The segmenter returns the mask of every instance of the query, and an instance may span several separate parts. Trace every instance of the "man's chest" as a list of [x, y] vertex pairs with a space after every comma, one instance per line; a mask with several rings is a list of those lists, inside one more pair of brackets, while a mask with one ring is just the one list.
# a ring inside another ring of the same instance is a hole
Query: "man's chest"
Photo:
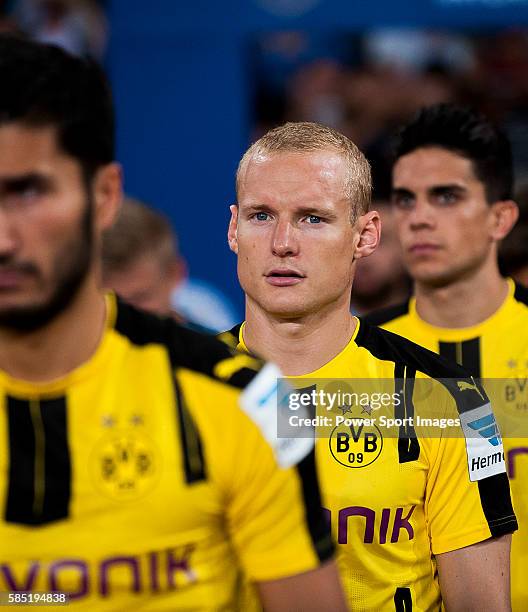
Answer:
[[114, 377], [111, 383], [95, 381], [77, 385], [57, 396], [23, 398], [4, 393], [0, 416], [0, 499], [3, 515], [0, 525], [0, 579], [3, 589], [49, 590], [55, 587], [84, 596], [90, 591], [104, 597], [112, 591], [137, 592], [152, 589], [169, 589], [191, 583], [196, 579], [196, 565], [203, 563], [204, 551], [226, 555], [222, 528], [218, 521], [218, 498], [207, 480], [188, 486], [185, 474], [185, 451], [171, 379], [143, 372], [140, 379]]

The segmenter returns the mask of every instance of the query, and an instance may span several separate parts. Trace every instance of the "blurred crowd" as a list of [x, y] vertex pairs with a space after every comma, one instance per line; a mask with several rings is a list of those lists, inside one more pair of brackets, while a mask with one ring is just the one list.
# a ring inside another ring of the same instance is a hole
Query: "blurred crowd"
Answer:
[[104, 11], [105, 0], [0, 0], [0, 31], [25, 34], [38, 41], [59, 46], [76, 55], [89, 56], [101, 61], [106, 49], [108, 34], [108, 26]]
[[[215, 332], [230, 328], [238, 321], [239, 315], [230, 300], [219, 288], [204, 280], [189, 276], [187, 263], [179, 252], [177, 236], [168, 218], [153, 207], [125, 197], [120, 218], [105, 238], [103, 279], [106, 286], [115, 290], [125, 299], [136, 306], [165, 315], [170, 315], [193, 326]], [[23, 35], [43, 43], [56, 45], [75, 55], [93, 58], [102, 64], [107, 46], [109, 29], [105, 11], [105, 0], [0, 0], [0, 32]]]
[[512, 142], [518, 199], [522, 214], [514, 230], [502, 245], [501, 268], [505, 275], [511, 275], [521, 282], [528, 283], [528, 78], [528, 30], [512, 29], [481, 33], [446, 32], [406, 29], [376, 29], [361, 34], [339, 33], [278, 32], [261, 35], [253, 45], [253, 57], [256, 68], [254, 140], [269, 129], [286, 121], [315, 121], [331, 126], [350, 137], [366, 154], [372, 166], [374, 186], [374, 206], [381, 211], [383, 224], [382, 241], [379, 251], [359, 265], [354, 287], [353, 308], [359, 314], [398, 302], [409, 292], [410, 284], [401, 262], [398, 243], [393, 231], [390, 207], [390, 175], [391, 141], [399, 126], [405, 122], [421, 107], [441, 102], [455, 102], [477, 108], [503, 127]]
[[261, 36], [255, 44], [254, 55], [257, 67], [256, 102], [256, 136], [287, 120], [315, 121], [334, 127], [352, 139], [362, 150], [367, 152], [372, 163], [380, 165], [387, 153], [387, 143], [394, 130], [420, 107], [442, 102], [458, 102], [476, 107], [505, 127], [514, 144], [516, 165], [521, 183], [528, 177], [528, 30], [505, 30], [492, 34], [468, 35], [405, 29], [372, 31], [361, 35], [342, 34], [318, 35], [296, 32], [283, 32]]
[[[377, 253], [361, 262], [354, 285], [353, 310], [360, 315], [399, 302], [409, 294], [411, 285], [400, 258], [398, 241], [393, 228], [390, 204], [390, 142], [399, 126], [421, 107], [441, 102], [457, 102], [478, 108], [504, 128], [512, 143], [516, 175], [517, 199], [522, 213], [517, 225], [501, 247], [501, 271], [528, 285], [528, 78], [528, 30], [512, 29], [481, 33], [446, 32], [404, 29], [378, 29], [359, 34], [340, 32], [279, 32], [262, 34], [254, 39], [250, 56], [254, 86], [254, 129], [250, 139], [255, 140], [272, 127], [287, 121], [314, 121], [333, 127], [351, 138], [366, 154], [373, 168], [374, 206], [381, 211], [383, 226], [382, 242]], [[109, 34], [104, 0], [0, 0], [0, 31], [20, 32], [40, 41], [56, 44], [73, 53], [103, 60]], [[229, 301], [218, 289], [188, 277], [183, 260], [174, 248], [177, 266], [170, 307], [178, 310], [185, 318], [214, 329], [228, 328], [237, 315]]]

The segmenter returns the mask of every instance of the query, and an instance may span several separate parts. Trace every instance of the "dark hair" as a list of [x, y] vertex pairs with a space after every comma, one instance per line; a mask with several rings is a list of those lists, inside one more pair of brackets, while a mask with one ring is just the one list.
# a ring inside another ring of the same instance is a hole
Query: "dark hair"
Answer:
[[42, 44], [3, 34], [0, 38], [0, 124], [19, 123], [29, 127], [55, 127], [59, 148], [80, 163], [85, 180], [89, 182], [98, 168], [114, 160], [114, 116], [110, 88], [100, 67], [92, 60], [75, 57], [56, 47]]
[[485, 117], [472, 109], [443, 103], [421, 109], [410, 122], [401, 129], [393, 144], [394, 161], [418, 148], [429, 147], [438, 147], [452, 151], [471, 161], [475, 175], [484, 185], [489, 204], [501, 200], [506, 200], [512, 198], [513, 180], [512, 155], [509, 140], [501, 130]]

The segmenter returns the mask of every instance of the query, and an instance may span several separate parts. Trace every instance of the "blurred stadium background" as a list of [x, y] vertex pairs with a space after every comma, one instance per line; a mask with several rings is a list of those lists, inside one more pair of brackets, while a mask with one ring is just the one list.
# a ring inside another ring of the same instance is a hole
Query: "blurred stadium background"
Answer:
[[224, 293], [234, 306], [233, 318], [242, 317], [243, 298], [236, 281], [234, 256], [228, 251], [225, 235], [229, 214], [228, 205], [234, 201], [234, 175], [239, 158], [249, 143], [269, 128], [286, 120], [310, 120], [332, 125], [349, 136], [366, 152], [374, 167], [376, 199], [387, 198], [387, 142], [394, 129], [420, 106], [441, 101], [458, 101], [478, 107], [503, 125], [512, 139], [521, 205], [526, 206], [528, 178], [528, 0], [250, 0], [105, 0], [6, 0], [0, 3], [0, 28], [5, 31], [21, 30], [38, 39], [57, 43], [77, 53], [93, 55], [106, 67], [114, 89], [118, 122], [118, 159], [124, 164], [126, 192], [153, 205], [170, 216], [179, 237], [179, 244], [191, 274]]

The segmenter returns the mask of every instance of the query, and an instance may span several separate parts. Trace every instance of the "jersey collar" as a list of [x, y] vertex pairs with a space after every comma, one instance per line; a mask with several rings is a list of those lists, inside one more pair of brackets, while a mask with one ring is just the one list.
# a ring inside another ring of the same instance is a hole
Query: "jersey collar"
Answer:
[[[354, 317], [356, 321], [355, 329], [351, 338], [347, 345], [334, 357], [328, 362], [323, 365], [319, 368], [311, 372], [293, 377], [291, 378], [331, 378], [335, 376], [336, 369], [341, 369], [341, 365], [345, 366], [350, 364], [350, 360], [353, 354], [358, 348], [356, 341], [361, 324], [359, 317]], [[246, 321], [239, 326], [238, 335], [238, 341], [237, 350], [243, 351], [249, 354], [249, 351], [243, 337]]]
[[44, 397], [48, 396], [52, 397], [62, 393], [80, 380], [92, 375], [94, 371], [99, 370], [106, 361], [111, 351], [111, 331], [114, 327], [117, 315], [117, 303], [116, 296], [112, 293], [106, 293], [105, 297], [106, 307], [106, 318], [105, 329], [99, 345], [91, 358], [64, 376], [51, 381], [35, 383], [11, 377], [5, 372], [0, 369], [0, 385], [6, 389], [8, 393], [16, 395]]
[[409, 302], [409, 315], [412, 325], [418, 327], [443, 341], [455, 341], [459, 342], [479, 336], [492, 327], [509, 318], [511, 309], [515, 304], [514, 294], [515, 290], [515, 283], [511, 278], [507, 278], [508, 293], [505, 299], [499, 308], [488, 318], [474, 326], [458, 328], [448, 328], [431, 325], [422, 319], [418, 314], [416, 308], [416, 299], [413, 295]]

